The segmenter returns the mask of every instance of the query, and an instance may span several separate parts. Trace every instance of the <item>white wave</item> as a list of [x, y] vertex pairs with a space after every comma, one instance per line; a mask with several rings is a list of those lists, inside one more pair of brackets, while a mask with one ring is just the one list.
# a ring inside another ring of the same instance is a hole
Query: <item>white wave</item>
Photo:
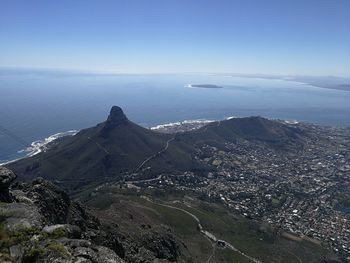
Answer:
[[228, 120], [239, 118], [240, 117], [234, 116], [230, 116], [225, 119]]
[[284, 120], [284, 122], [288, 124], [295, 125], [299, 123], [297, 120]]
[[187, 84], [183, 87], [188, 88], [193, 88], [192, 84]]
[[170, 127], [179, 126], [181, 125], [181, 122], [173, 122], [175, 123], [170, 123], [157, 125], [153, 127], [149, 128], [152, 130], [154, 130], [166, 128]]
[[42, 140], [38, 140], [31, 143], [31, 146], [18, 152], [20, 153], [25, 152], [27, 157], [30, 157], [35, 155], [41, 152], [45, 152], [47, 149], [47, 145], [52, 142], [60, 138], [67, 136], [73, 136], [79, 132], [76, 130], [69, 130], [71, 131], [62, 132], [54, 134]]
[[[19, 151], [17, 152], [20, 153], [26, 153], [24, 157], [30, 157], [35, 155], [41, 152], [45, 152], [48, 148], [47, 145], [52, 142], [59, 138], [61, 138], [67, 136], [73, 136], [77, 134], [79, 130], [69, 130], [71, 131], [62, 132], [54, 134], [42, 140], [37, 140], [32, 142], [30, 146], [26, 148]], [[17, 161], [23, 158], [19, 158], [12, 160], [8, 160], [2, 163], [0, 163], [0, 167], [1, 166]]]
[[[79, 132], [76, 130], [69, 130], [71, 131], [62, 132], [54, 134], [42, 140], [33, 141], [30, 146], [26, 148], [19, 151], [17, 152], [20, 153], [26, 153], [24, 157], [30, 157], [35, 155], [41, 152], [45, 152], [48, 148], [47, 145], [52, 142], [59, 138], [61, 138], [67, 136], [73, 136]], [[0, 163], [0, 166], [2, 166], [16, 161], [22, 158], [16, 158], [18, 159], [10, 160], [6, 161], [2, 163]]]
[[[0, 163], [0, 166], [3, 166], [9, 164], [18, 160], [22, 158], [18, 158], [13, 160], [2, 162], [4, 163]], [[2, 161], [4, 161], [3, 159]]]
[[212, 120], [200, 119], [197, 119], [193, 120], [186, 120], [178, 122], [169, 123], [157, 125], [156, 126], [149, 128], [152, 130], [157, 130], [161, 129], [174, 127], [179, 126], [186, 124], [205, 124], [210, 123], [215, 121]]
[[204, 123], [202, 124], [206, 123], [208, 123], [215, 122], [213, 120], [199, 119], [195, 120], [186, 120], [181, 123], [184, 124], [189, 124]]

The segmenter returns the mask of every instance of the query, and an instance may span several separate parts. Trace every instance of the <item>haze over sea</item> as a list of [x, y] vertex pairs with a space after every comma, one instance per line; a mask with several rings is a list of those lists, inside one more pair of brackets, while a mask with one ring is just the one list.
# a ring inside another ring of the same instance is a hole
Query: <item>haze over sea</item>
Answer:
[[[29, 143], [36, 140], [41, 140], [53, 134], [73, 130], [78, 130], [95, 125], [105, 120], [112, 105], [117, 105], [123, 108], [129, 119], [145, 127], [150, 127], [160, 124], [179, 121], [197, 119], [222, 119], [232, 116], [239, 117], [257, 115], [266, 117], [310, 122], [324, 125], [345, 126], [350, 126], [350, 92], [338, 90], [321, 88], [301, 83], [279, 79], [269, 79], [245, 77], [203, 74], [161, 75], [104, 75], [46, 71], [13, 71], [1, 70], [0, 75], [0, 92], [1, 96], [0, 111], [0, 125], [16, 136]], [[0, 132], [0, 163], [24, 156], [24, 152], [18, 153], [25, 147], [19, 141]], [[187, 84], [211, 84], [222, 86], [222, 89], [199, 88], [187, 88]]]

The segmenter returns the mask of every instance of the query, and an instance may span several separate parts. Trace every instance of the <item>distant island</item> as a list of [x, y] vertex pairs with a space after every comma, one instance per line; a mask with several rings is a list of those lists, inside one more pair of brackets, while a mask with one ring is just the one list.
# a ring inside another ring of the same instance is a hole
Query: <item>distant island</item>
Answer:
[[192, 88], [202, 88], [213, 89], [224, 88], [221, 86], [210, 84], [190, 84], [188, 85], [187, 86], [187, 87]]

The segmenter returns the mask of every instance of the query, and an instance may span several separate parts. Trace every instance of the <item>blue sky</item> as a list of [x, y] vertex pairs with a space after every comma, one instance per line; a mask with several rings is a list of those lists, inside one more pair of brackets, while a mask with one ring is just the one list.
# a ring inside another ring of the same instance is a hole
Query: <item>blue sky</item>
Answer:
[[61, 0], [57, 1], [39, 0], [0, 0], [0, 67], [53, 68], [126, 73], [204, 72], [221, 73], [246, 73], [350, 76], [350, 0], [180, 0]]

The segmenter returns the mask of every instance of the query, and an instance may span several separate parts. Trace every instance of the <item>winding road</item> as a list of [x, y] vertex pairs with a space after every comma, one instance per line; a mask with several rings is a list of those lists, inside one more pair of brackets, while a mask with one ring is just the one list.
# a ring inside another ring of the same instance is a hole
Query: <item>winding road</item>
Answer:
[[[182, 212], [185, 213], [190, 216], [197, 222], [198, 228], [203, 235], [210, 240], [213, 244], [213, 248], [214, 250], [217, 243], [217, 242], [221, 242], [225, 247], [230, 249], [249, 259], [250, 260], [255, 263], [262, 263], [261, 261], [250, 256], [241, 251], [228, 242], [227, 241], [218, 239], [215, 235], [210, 232], [205, 230], [202, 225], [198, 217], [190, 212], [184, 209], [177, 207], [165, 204], [155, 202], [149, 198], [145, 196], [141, 197], [154, 204], [165, 207], [177, 210]], [[215, 251], [213, 251], [213, 252], [210, 256], [206, 262], [210, 262], [210, 261], [213, 256]]]
[[[174, 136], [173, 138], [169, 139], [166, 143], [165, 147], [163, 149], [156, 153], [150, 156], [143, 161], [141, 163], [136, 169], [135, 172], [138, 172], [145, 164], [158, 156], [163, 153], [168, 149], [170, 142], [171, 142], [176, 139], [175, 138]], [[201, 131], [202, 133], [206, 132], [208, 128], [212, 127], [214, 127], [210, 125], [211, 123], [204, 126], [205, 128]], [[216, 127], [220, 126], [221, 125], [221, 121], [217, 121], [216, 123]]]
[[166, 143], [165, 147], [161, 150], [147, 158], [137, 167], [136, 172], [140, 170], [145, 164], [158, 156], [167, 150], [171, 141], [172, 141], [176, 138], [174, 137], [170, 139], [166, 142]]

